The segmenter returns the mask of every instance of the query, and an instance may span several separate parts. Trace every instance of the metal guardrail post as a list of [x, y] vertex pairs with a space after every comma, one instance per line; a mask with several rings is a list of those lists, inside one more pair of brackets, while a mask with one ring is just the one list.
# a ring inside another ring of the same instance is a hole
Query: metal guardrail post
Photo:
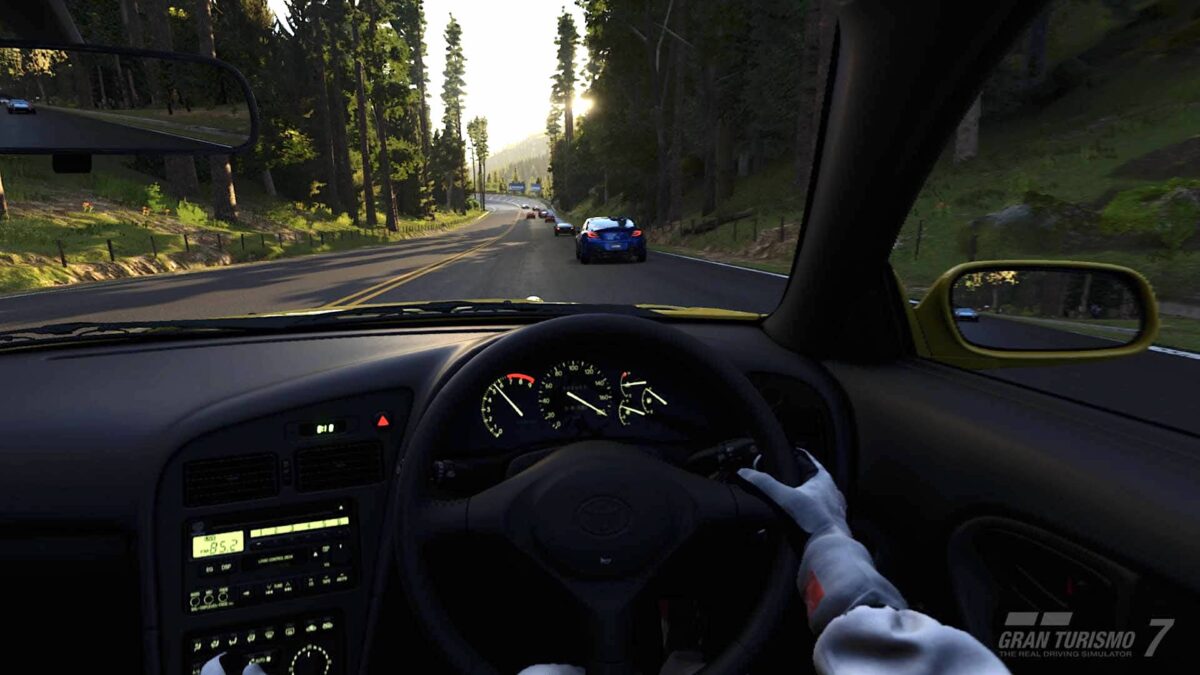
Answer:
[[151, 234], [149, 238], [152, 250], [152, 256], [157, 259], [158, 255], [157, 250], [156, 243], [153, 235]]
[[190, 244], [188, 234], [184, 232], [183, 239], [185, 247], [185, 253], [190, 253]]
[[65, 268], [68, 266], [66, 261], [64, 249], [61, 240], [56, 240], [62, 266]]
[[106, 239], [107, 248], [109, 253], [110, 259], [111, 262], [115, 262], [115, 255], [111, 239]]

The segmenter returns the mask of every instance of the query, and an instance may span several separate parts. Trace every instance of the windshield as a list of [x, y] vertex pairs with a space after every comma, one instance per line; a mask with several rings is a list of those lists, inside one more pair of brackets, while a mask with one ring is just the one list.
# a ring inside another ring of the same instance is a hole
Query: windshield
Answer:
[[[461, 0], [262, 0], [130, 3], [65, 0], [87, 43], [173, 51], [219, 58], [243, 73], [256, 99], [261, 124], [255, 145], [235, 156], [95, 156], [90, 174], [56, 174], [46, 156], [0, 156], [0, 331], [69, 322], [180, 321], [384, 304], [488, 299], [577, 303], [591, 307], [649, 305], [770, 313], [780, 301], [794, 256], [821, 106], [818, 73], [828, 72], [829, 37], [803, 2], [531, 1], [519, 5]], [[35, 51], [0, 62], [0, 131], [22, 137], [122, 133], [141, 140], [164, 133], [201, 139], [219, 137], [248, 110], [215, 78], [206, 94], [191, 96], [125, 57], [95, 59], [84, 69], [75, 59]], [[620, 233], [587, 235], [614, 226]]]

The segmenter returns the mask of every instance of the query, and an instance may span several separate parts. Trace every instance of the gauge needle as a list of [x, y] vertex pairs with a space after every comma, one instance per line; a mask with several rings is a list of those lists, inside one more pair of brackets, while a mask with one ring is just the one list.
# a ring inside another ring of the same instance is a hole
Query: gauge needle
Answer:
[[520, 409], [507, 395], [501, 388], [495, 387], [496, 390], [504, 399], [516, 412], [519, 416], [523, 417], [523, 413]]
[[628, 382], [623, 383], [623, 386], [627, 387], [644, 385], [648, 382], [643, 380], [644, 381]]
[[650, 388], [646, 388], [645, 391], [652, 396], [657, 400], [663, 405], [667, 405], [667, 402]]
[[646, 414], [645, 412], [625, 405], [620, 405], [621, 409], [630, 412], [634, 413], [638, 415], [645, 416]]
[[578, 396], [573, 392], [567, 392], [567, 396], [586, 406], [592, 410], [598, 415], [607, 417], [607, 415], [604, 411], [596, 407]]

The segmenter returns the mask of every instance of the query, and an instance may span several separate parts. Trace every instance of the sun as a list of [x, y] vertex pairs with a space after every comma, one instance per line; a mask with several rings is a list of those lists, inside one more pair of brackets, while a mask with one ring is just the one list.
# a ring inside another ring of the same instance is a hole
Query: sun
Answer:
[[593, 107], [593, 100], [589, 98], [584, 97], [583, 94], [576, 94], [572, 102], [573, 113], [578, 116], [586, 115]]

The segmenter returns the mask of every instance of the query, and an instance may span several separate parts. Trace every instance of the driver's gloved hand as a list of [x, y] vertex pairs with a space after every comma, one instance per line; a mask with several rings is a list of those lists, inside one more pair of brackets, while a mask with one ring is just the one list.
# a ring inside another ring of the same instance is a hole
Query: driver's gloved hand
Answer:
[[[223, 657], [231, 664], [234, 660], [226, 653], [222, 653], [212, 658], [202, 666], [201, 675], [237, 675], [237, 671], [242, 675], [267, 675], [263, 669], [256, 663], [248, 663], [239, 671], [234, 667], [235, 673], [230, 673], [222, 662]], [[242, 659], [239, 661], [243, 662], [246, 660]]]
[[738, 474], [777, 504], [810, 536], [805, 547], [797, 580], [798, 587], [805, 600], [810, 628], [815, 635], [820, 635], [830, 621], [861, 605], [906, 609], [907, 605], [899, 591], [877, 571], [869, 553], [864, 546], [852, 538], [845, 514], [846, 506], [844, 497], [825, 468], [809, 455], [818, 472], [802, 485], [794, 488], [782, 484], [769, 475], [750, 469], [739, 469]]
[[577, 666], [561, 664], [540, 664], [527, 667], [521, 671], [518, 675], [586, 675], [585, 669]]

